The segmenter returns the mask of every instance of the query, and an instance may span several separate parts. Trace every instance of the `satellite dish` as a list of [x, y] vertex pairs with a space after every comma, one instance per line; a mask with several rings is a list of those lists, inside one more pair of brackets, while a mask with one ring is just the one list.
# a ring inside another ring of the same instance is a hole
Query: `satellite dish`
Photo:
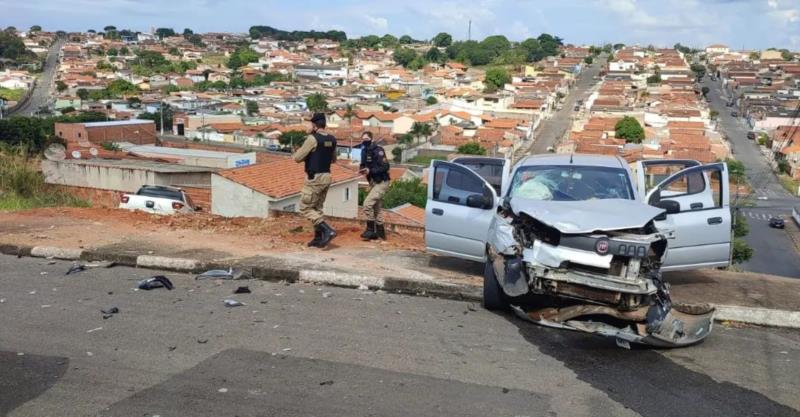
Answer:
[[72, 152], [71, 155], [74, 159], [80, 159], [81, 157], [81, 152], [77, 150], [76, 150]]
[[93, 157], [97, 157], [99, 153], [97, 148], [93, 147], [91, 148], [90, 148], [89, 152]]
[[66, 157], [66, 149], [63, 144], [54, 143], [47, 147], [48, 148], [44, 151], [44, 155], [47, 160], [54, 161], [63, 161]]

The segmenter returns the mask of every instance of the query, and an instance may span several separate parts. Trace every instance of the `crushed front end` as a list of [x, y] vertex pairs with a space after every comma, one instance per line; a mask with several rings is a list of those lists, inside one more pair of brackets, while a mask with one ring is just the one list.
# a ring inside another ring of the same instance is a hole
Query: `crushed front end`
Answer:
[[[628, 347], [630, 342], [662, 347], [677, 347], [698, 343], [710, 333], [713, 321], [713, 309], [707, 306], [689, 306], [673, 305], [669, 292], [669, 285], [661, 279], [660, 265], [667, 248], [667, 239], [655, 227], [652, 218], [632, 228], [630, 218], [620, 223], [620, 228], [610, 227], [613, 222], [601, 221], [606, 230], [565, 226], [539, 210], [539, 218], [521, 211], [504, 210], [499, 215], [490, 237], [489, 256], [503, 291], [511, 298], [531, 294], [552, 302], [532, 306], [515, 306], [515, 311], [524, 318], [543, 325], [577, 330], [614, 337], [621, 346]], [[592, 212], [587, 210], [585, 223], [591, 223]]]

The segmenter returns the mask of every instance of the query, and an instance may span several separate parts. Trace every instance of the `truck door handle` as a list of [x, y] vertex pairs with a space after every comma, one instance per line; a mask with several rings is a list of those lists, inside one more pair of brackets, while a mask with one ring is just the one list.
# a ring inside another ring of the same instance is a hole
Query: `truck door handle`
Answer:
[[434, 215], [438, 215], [440, 216], [444, 214], [444, 212], [443, 210], [438, 208], [435, 208], [431, 210]]
[[691, 210], [695, 210], [702, 209], [703, 207], [703, 203], [697, 202], [696, 203], [692, 203], [690, 204], [690, 208]]
[[708, 218], [707, 221], [709, 225], [720, 224], [724, 221], [723, 220], [722, 217], [711, 217], [713, 218]]

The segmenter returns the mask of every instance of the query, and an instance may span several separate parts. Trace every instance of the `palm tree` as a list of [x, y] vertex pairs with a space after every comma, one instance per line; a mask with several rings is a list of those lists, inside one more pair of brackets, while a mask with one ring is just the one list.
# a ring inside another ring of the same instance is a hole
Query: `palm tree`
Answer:
[[416, 138], [422, 137], [426, 138], [432, 134], [432, 128], [428, 123], [414, 122], [409, 133]]

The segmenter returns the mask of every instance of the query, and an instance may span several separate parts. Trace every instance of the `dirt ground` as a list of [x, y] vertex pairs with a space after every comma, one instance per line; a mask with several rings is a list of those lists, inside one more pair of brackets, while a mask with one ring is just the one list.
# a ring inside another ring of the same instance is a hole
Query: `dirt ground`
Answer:
[[[145, 238], [156, 246], [160, 243], [187, 249], [200, 246], [241, 256], [255, 256], [267, 251], [272, 253], [317, 250], [307, 248], [306, 244], [312, 237], [312, 229], [307, 221], [298, 216], [289, 216], [265, 219], [251, 218], [227, 218], [198, 213], [190, 215], [162, 216], [117, 209], [97, 208], [49, 208], [14, 212], [0, 212], [0, 233], [20, 244], [43, 244], [41, 240], [46, 240], [48, 245], [56, 246], [89, 248], [107, 245], [126, 239]], [[338, 231], [338, 235], [328, 250], [334, 252], [348, 248], [380, 248], [384, 250], [424, 250], [424, 245], [421, 234], [411, 232], [391, 233], [387, 242], [363, 242], [359, 236], [363, 230], [358, 225], [332, 222], [332, 226]]]

